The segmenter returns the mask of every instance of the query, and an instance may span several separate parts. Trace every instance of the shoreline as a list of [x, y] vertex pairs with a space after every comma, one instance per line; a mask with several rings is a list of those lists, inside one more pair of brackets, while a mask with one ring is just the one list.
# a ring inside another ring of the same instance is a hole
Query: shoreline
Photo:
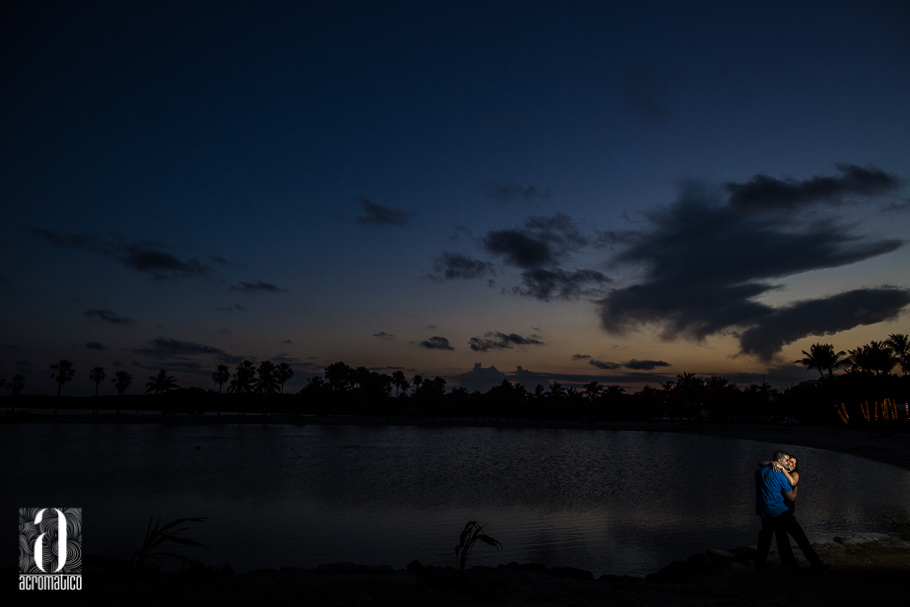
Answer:
[[[490, 567], [472, 567], [461, 580], [453, 567], [424, 567], [414, 561], [407, 569], [337, 563], [314, 569], [289, 568], [256, 570], [230, 575], [129, 575], [102, 567], [86, 567], [84, 590], [77, 592], [29, 592], [30, 605], [113, 605], [126, 604], [156, 606], [180, 604], [220, 607], [249, 604], [330, 606], [367, 604], [392, 607], [506, 605], [554, 606], [621, 605], [661, 606], [744, 605], [767, 607], [789, 604], [832, 607], [860, 604], [900, 604], [906, 600], [906, 580], [910, 570], [910, 540], [876, 534], [855, 535], [813, 545], [831, 569], [813, 570], [797, 550], [798, 570], [780, 568], [773, 551], [769, 567], [759, 570], [750, 562], [755, 549], [718, 550], [709, 548], [682, 561], [676, 561], [645, 577], [604, 575], [595, 580], [588, 570], [513, 563]], [[16, 591], [5, 585], [8, 594]]]
[[0, 415], [0, 424], [95, 423], [190, 425], [286, 425], [307, 426], [344, 425], [377, 427], [396, 426], [438, 428], [459, 427], [513, 430], [531, 429], [554, 430], [670, 432], [764, 442], [770, 444], [808, 447], [842, 453], [893, 465], [910, 470], [910, 432], [905, 430], [884, 432], [837, 427], [790, 425], [665, 422], [646, 423], [636, 422], [590, 423], [581, 422], [496, 420], [491, 418], [456, 419], [292, 416], [288, 415], [242, 415], [238, 414], [168, 415], [141, 413], [117, 414], [109, 413], [81, 413]]

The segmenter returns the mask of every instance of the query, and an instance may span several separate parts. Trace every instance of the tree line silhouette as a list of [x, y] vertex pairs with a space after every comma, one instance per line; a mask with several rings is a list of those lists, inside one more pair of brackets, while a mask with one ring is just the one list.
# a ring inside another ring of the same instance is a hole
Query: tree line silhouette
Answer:
[[[216, 412], [335, 416], [370, 416], [455, 419], [563, 420], [585, 422], [633, 421], [725, 421], [754, 422], [794, 417], [808, 423], [859, 423], [870, 421], [870, 403], [906, 403], [910, 394], [910, 345], [905, 334], [891, 334], [885, 341], [874, 341], [846, 352], [837, 350], [830, 344], [815, 343], [794, 363], [819, 372], [819, 378], [806, 380], [781, 392], [765, 382], [742, 388], [720, 376], [702, 378], [690, 373], [681, 373], [657, 387], [647, 385], [631, 395], [620, 385], [602, 385], [596, 380], [580, 386], [568, 386], [556, 381], [530, 389], [505, 379], [484, 393], [459, 386], [447, 391], [445, 378], [406, 377], [401, 369], [387, 374], [338, 362], [328, 365], [322, 375], [314, 375], [297, 394], [285, 394], [284, 386], [295, 374], [290, 364], [263, 361], [257, 366], [246, 359], [233, 370], [220, 363], [210, 377], [218, 391], [195, 388], [181, 389], [164, 368], [147, 379], [143, 401], [130, 395], [131, 408], [171, 413]], [[57, 397], [76, 374], [72, 361], [64, 360], [50, 366], [52, 379], [57, 383]], [[121, 369], [110, 379], [117, 392], [117, 411], [123, 408], [124, 393], [132, 386], [133, 376]], [[108, 378], [102, 366], [92, 367], [88, 376], [95, 385], [93, 412], [97, 412], [99, 386]], [[23, 392], [24, 378], [18, 374], [9, 385], [4, 378], [1, 385], [14, 395]], [[903, 375], [892, 373], [899, 366]]]

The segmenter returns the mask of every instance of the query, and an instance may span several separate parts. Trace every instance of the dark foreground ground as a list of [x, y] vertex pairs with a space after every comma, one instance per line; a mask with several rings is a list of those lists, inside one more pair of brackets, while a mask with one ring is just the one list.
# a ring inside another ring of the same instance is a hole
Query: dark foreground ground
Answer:
[[[797, 570], [785, 570], [773, 563], [760, 572], [751, 565], [749, 548], [730, 552], [711, 550], [670, 565], [647, 578], [605, 576], [595, 581], [583, 571], [530, 565], [507, 565], [496, 568], [474, 568], [461, 582], [452, 569], [412, 566], [410, 571], [335, 565], [322, 571], [297, 569], [265, 570], [224, 577], [148, 576], [134, 579], [97, 568], [83, 572], [84, 590], [77, 592], [4, 591], [7, 605], [96, 605], [179, 606], [301, 605], [458, 606], [499, 605], [565, 606], [582, 605], [703, 606], [753, 606], [802, 605], [806, 606], [905, 605], [910, 591], [910, 541], [893, 538], [862, 536], [816, 546], [831, 569], [816, 571], [804, 566]], [[2, 587], [8, 589], [14, 579], [11, 571]]]

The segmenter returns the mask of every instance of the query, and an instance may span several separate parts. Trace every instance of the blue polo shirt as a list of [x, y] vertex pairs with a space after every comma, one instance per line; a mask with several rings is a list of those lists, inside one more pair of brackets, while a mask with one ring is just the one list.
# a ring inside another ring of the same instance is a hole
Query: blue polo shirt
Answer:
[[792, 488], [783, 473], [776, 470], [771, 466], [762, 466], [755, 473], [756, 495], [756, 513], [761, 516], [777, 517], [787, 511], [784, 493], [791, 492]]

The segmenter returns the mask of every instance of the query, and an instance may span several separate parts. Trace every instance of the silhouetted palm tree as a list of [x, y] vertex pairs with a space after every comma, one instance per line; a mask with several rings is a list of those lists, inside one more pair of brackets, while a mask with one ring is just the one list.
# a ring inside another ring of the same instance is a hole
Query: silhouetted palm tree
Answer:
[[219, 388], [219, 394], [221, 394], [223, 389], [223, 385], [229, 381], [231, 375], [229, 369], [226, 365], [220, 364], [216, 366], [216, 371], [212, 375], [212, 380]]
[[885, 342], [886, 346], [891, 350], [893, 356], [897, 361], [905, 375], [910, 373], [910, 340], [906, 334], [891, 334]]
[[864, 350], [867, 350], [867, 355], [872, 366], [872, 370], [878, 375], [886, 375], [891, 372], [898, 362], [891, 349], [883, 342], [875, 341], [871, 341], [868, 345], [864, 346]]
[[700, 411], [704, 396], [705, 382], [692, 373], [685, 372], [677, 375], [675, 381], [665, 383], [664, 388], [667, 393], [668, 404], [674, 409], [674, 415], [681, 415], [685, 417], [693, 417]]
[[220, 364], [216, 366], [216, 370], [212, 375], [213, 382], [219, 387], [219, 405], [217, 415], [220, 415], [223, 404], [223, 385], [229, 381], [231, 375], [229, 369], [226, 365]]
[[392, 373], [392, 380], [394, 385], [396, 389], [396, 397], [400, 396], [400, 391], [404, 390], [406, 393], [410, 386], [402, 370], [397, 370]]
[[566, 389], [559, 382], [553, 381], [550, 386], [548, 390], [548, 396], [551, 398], [563, 398], [566, 394]]
[[[236, 367], [234, 376], [231, 380], [228, 389], [228, 393], [244, 394], [252, 391], [256, 372], [255, 366], [249, 360], [244, 360], [241, 364]], [[241, 416], [245, 412], [241, 410]]]
[[283, 362], [278, 365], [276, 372], [276, 377], [279, 384], [281, 393], [283, 393], [284, 384], [293, 377], [295, 373], [292, 367], [287, 362]]
[[808, 353], [803, 349], [804, 358], [793, 362], [799, 364], [806, 366], [807, 370], [815, 369], [819, 371], [821, 377], [824, 377], [824, 372], [827, 371], [829, 377], [833, 376], [834, 369], [845, 364], [846, 360], [841, 358], [847, 353], [841, 351], [835, 352], [834, 347], [830, 344], [823, 344], [818, 343], [811, 345]]
[[97, 398], [98, 394], [98, 389], [100, 384], [106, 377], [103, 367], [97, 366], [92, 368], [90, 372], [90, 380], [95, 383], [96, 387], [95, 397]]
[[75, 375], [75, 370], [71, 361], [67, 360], [61, 360], [59, 363], [51, 365], [50, 368], [52, 372], [51, 377], [58, 383], [58, 397], [60, 396], [63, 384], [73, 379]]
[[[97, 366], [92, 368], [90, 372], [90, 379], [94, 382], [96, 386], [95, 399], [95, 405], [97, 405], [97, 401], [99, 385], [106, 377], [103, 367]], [[93, 407], [93, 414], [95, 414], [97, 410], [96, 407]]]
[[891, 351], [883, 342], [871, 341], [870, 343], [858, 348], [849, 351], [848, 359], [852, 372], [868, 372], [878, 375], [885, 375], [889, 373], [898, 362]]
[[353, 370], [348, 365], [340, 361], [327, 366], [324, 373], [326, 382], [334, 392], [346, 392], [352, 387], [352, 383], [351, 379]]
[[168, 392], [177, 388], [176, 379], [172, 376], [167, 375], [166, 370], [162, 369], [157, 375], [148, 377], [150, 378], [146, 385], [146, 394], [153, 392], [157, 395], [161, 395], [160, 405], [162, 403], [161, 410], [163, 416], [166, 412], [163, 403], [163, 395]]
[[271, 361], [266, 360], [261, 362], [258, 369], [258, 377], [255, 383], [255, 391], [258, 393], [273, 394], [278, 392], [277, 368]]
[[123, 393], [131, 386], [133, 378], [127, 371], [117, 371], [112, 381], [118, 394], [118, 408], [117, 413], [120, 414], [120, 407], [122, 400]]
[[229, 384], [228, 392], [241, 394], [251, 392], [256, 371], [255, 367], [250, 361], [244, 360], [241, 364], [236, 367], [234, 375]]
[[594, 401], [603, 393], [604, 389], [597, 381], [592, 381], [585, 385], [584, 390], [585, 394], [590, 401]]
[[158, 372], [158, 375], [149, 376], [149, 380], [146, 385], [146, 394], [153, 392], [156, 394], [164, 393], [177, 388], [176, 379], [172, 376], [167, 375], [167, 371], [163, 369]]

